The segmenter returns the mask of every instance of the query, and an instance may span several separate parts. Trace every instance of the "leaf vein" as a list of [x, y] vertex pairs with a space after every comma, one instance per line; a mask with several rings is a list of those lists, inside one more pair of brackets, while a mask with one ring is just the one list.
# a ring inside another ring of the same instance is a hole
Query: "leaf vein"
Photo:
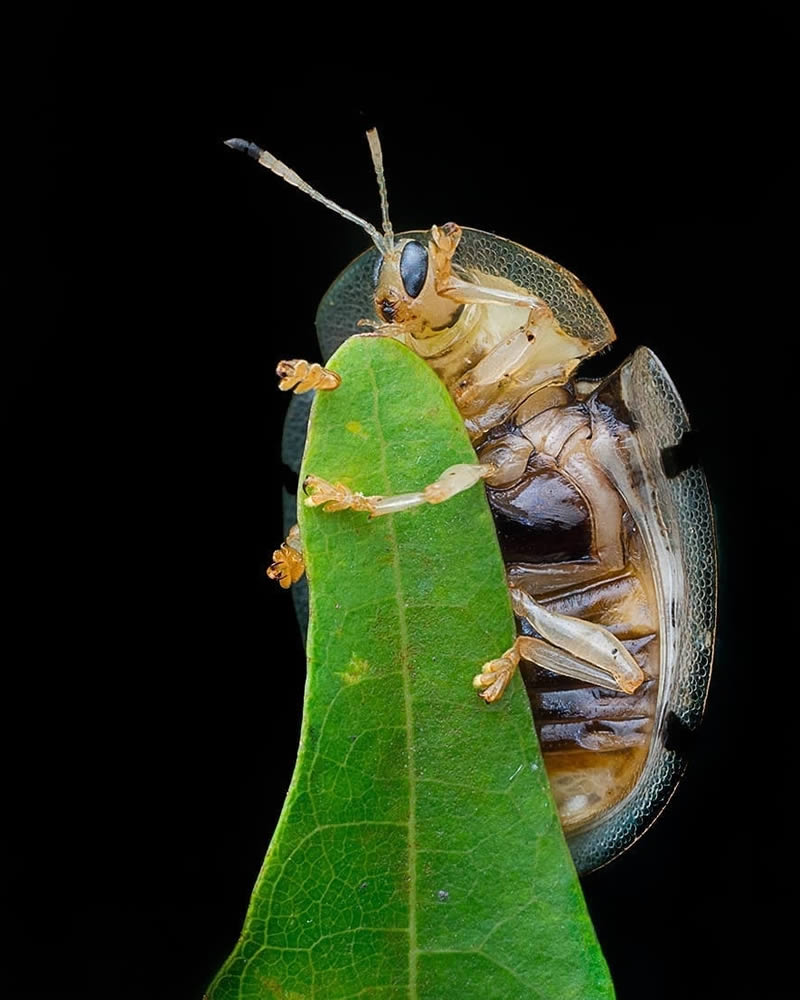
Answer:
[[[417, 947], [416, 909], [417, 905], [416, 812], [416, 783], [413, 728], [413, 710], [408, 665], [409, 642], [399, 558], [399, 551], [394, 519], [391, 515], [388, 519], [387, 531], [391, 544], [400, 648], [400, 658], [402, 665], [403, 695], [406, 725], [407, 768], [409, 793], [408, 828], [408, 880], [409, 970], [409, 1000], [416, 999], [417, 967], [416, 963]], [[388, 489], [389, 481], [386, 454], [386, 445], [379, 410], [380, 395], [371, 359], [367, 363], [373, 390], [373, 407], [380, 452], [380, 466]]]

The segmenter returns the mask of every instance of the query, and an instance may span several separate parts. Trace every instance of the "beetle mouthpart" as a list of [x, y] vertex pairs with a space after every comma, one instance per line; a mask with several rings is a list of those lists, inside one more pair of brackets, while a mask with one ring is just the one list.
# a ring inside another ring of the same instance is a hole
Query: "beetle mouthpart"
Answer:
[[380, 299], [377, 304], [378, 309], [381, 315], [386, 322], [392, 324], [395, 320], [397, 308], [397, 303], [387, 299]]

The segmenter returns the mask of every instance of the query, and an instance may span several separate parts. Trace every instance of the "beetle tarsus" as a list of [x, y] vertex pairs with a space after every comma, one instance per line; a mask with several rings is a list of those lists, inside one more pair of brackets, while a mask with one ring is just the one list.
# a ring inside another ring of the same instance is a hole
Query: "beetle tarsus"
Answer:
[[495, 702], [501, 698], [517, 669], [520, 658], [517, 641], [502, 656], [484, 664], [480, 673], [473, 678], [473, 685], [478, 691], [479, 696], [489, 704]]
[[374, 516], [376, 503], [384, 498], [377, 496], [368, 497], [359, 492], [353, 491], [341, 483], [331, 483], [324, 479], [313, 475], [307, 475], [303, 483], [303, 490], [307, 494], [304, 504], [310, 507], [316, 507], [321, 506], [325, 512], [333, 512], [347, 510], [362, 511]]
[[335, 390], [341, 383], [341, 377], [336, 373], [323, 367], [317, 363], [310, 364], [301, 358], [285, 361], [281, 361], [276, 368], [276, 374], [280, 377], [279, 389], [283, 391], [293, 390], [297, 395], [313, 390]]
[[287, 589], [304, 575], [305, 565], [298, 525], [295, 524], [290, 530], [286, 539], [277, 550], [273, 551], [273, 563], [266, 569], [266, 574], [269, 578], [277, 581], [283, 589]]

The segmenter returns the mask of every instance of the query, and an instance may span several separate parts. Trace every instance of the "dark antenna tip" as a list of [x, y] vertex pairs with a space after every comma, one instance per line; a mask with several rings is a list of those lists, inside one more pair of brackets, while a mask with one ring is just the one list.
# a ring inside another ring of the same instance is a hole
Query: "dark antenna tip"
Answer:
[[262, 151], [259, 147], [252, 143], [240, 138], [233, 138], [223, 141], [225, 145], [233, 149], [246, 153], [255, 159], [258, 159]]

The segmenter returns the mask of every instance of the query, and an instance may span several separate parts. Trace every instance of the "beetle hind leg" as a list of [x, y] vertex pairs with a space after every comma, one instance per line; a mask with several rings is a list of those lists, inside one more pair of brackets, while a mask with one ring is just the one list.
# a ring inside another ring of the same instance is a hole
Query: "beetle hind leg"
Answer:
[[280, 361], [276, 369], [276, 373], [279, 377], [279, 390], [284, 391], [293, 390], [297, 395], [313, 390], [335, 390], [341, 383], [341, 378], [337, 373], [323, 367], [317, 363], [310, 363], [301, 359]]
[[499, 700], [502, 696], [518, 667], [520, 658], [519, 639], [517, 639], [513, 645], [500, 657], [485, 663], [482, 667], [480, 673], [473, 678], [473, 686], [478, 690], [479, 696], [489, 703]]
[[645, 678], [643, 671], [621, 640], [602, 625], [547, 609], [522, 590], [512, 587], [510, 592], [515, 615], [524, 619], [535, 629], [539, 637], [519, 636], [512, 647], [499, 658], [485, 664], [472, 682], [486, 702], [493, 702], [501, 697], [518, 665], [520, 657], [554, 673], [628, 694], [637, 690]]

